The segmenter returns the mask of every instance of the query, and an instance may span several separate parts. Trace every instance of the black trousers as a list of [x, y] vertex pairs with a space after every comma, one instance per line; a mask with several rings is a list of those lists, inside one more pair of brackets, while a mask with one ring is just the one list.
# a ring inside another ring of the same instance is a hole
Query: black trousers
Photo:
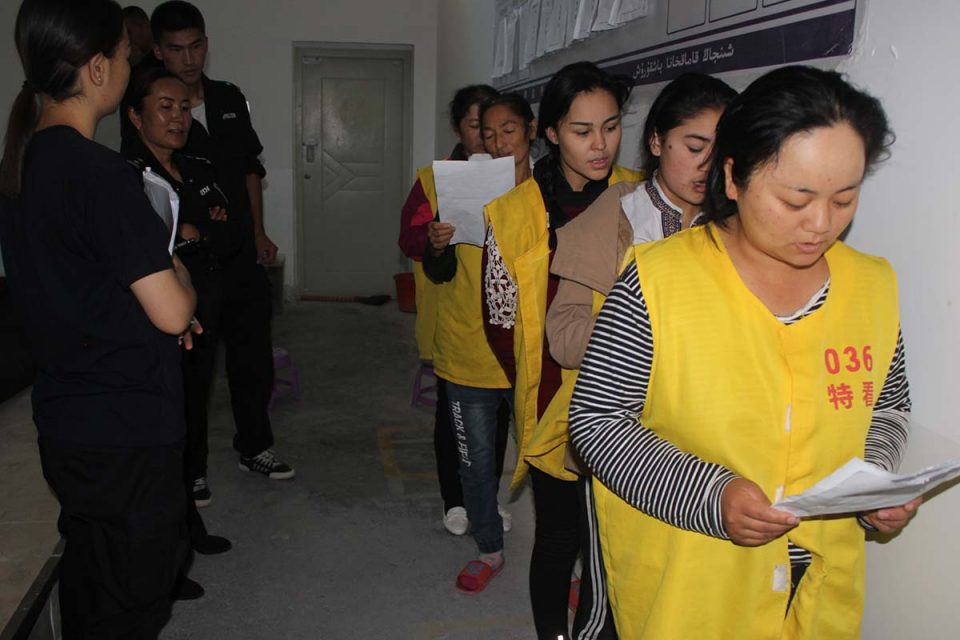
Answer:
[[39, 444], [44, 476], [58, 498], [61, 509], [58, 526], [66, 544], [60, 565], [59, 594], [64, 639], [155, 639], [170, 616], [170, 596], [187, 550], [183, 472], [183, 445], [136, 448], [96, 448], [68, 445], [41, 438]]
[[223, 273], [219, 268], [210, 269], [211, 260], [202, 260], [197, 264], [187, 263], [197, 295], [196, 317], [203, 328], [203, 333], [193, 337], [193, 349], [182, 351], [181, 369], [183, 374], [185, 415], [187, 427], [186, 460], [186, 479], [191, 486], [193, 479], [207, 476], [208, 442], [208, 409], [210, 392], [215, 368], [217, 346], [220, 338], [220, 320], [223, 304]]
[[268, 410], [274, 379], [271, 327], [272, 308], [269, 282], [263, 266], [256, 264], [252, 238], [247, 246], [232, 258], [223, 262], [222, 269], [215, 274], [204, 274], [198, 293], [198, 318], [204, 327], [204, 334], [198, 337], [193, 350], [184, 354], [183, 367], [188, 438], [187, 456], [193, 479], [206, 475], [208, 451], [208, 432], [207, 411], [218, 343], [223, 342], [232, 411], [236, 429], [233, 446], [243, 456], [253, 456], [272, 446], [274, 441]]
[[[593, 513], [589, 479], [565, 482], [531, 466], [530, 473], [534, 496], [535, 518], [535, 538], [530, 570], [530, 594], [537, 637], [541, 640], [574, 639], [613, 639], [617, 637], [606, 591], [599, 546], [596, 536], [596, 520]], [[569, 633], [568, 614], [569, 588], [577, 556], [582, 553], [582, 567], [579, 603], [574, 622], [573, 635]]]
[[[450, 420], [446, 383], [443, 379], [437, 377], [437, 403], [435, 417], [434, 440], [435, 456], [441, 495], [444, 505], [444, 513], [455, 507], [464, 507], [464, 502], [459, 472], [459, 456], [456, 440]], [[508, 403], [501, 403], [497, 413], [497, 433], [496, 437], [497, 457], [497, 479], [501, 478], [504, 466], [505, 451], [509, 435], [510, 409]]]

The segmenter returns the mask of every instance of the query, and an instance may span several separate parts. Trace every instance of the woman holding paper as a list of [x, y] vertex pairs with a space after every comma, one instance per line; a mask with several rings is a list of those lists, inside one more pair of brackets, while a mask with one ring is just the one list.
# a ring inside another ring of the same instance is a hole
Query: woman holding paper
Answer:
[[[503, 567], [503, 515], [497, 504], [500, 471], [494, 472], [497, 409], [512, 399], [509, 380], [486, 340], [481, 307], [481, 247], [461, 243], [450, 246], [450, 225], [437, 221], [429, 224], [431, 248], [424, 258], [424, 269], [432, 279], [447, 282], [440, 288], [439, 315], [434, 354], [434, 365], [438, 375], [447, 381], [450, 414], [460, 454], [460, 472], [466, 508], [480, 555], [461, 570], [456, 581], [457, 589], [467, 593], [481, 592]], [[530, 146], [537, 130], [529, 103], [515, 94], [492, 98], [481, 107], [485, 149], [497, 157], [513, 156], [515, 180], [522, 182], [530, 176]]]
[[[437, 310], [440, 287], [425, 276], [422, 260], [428, 245], [428, 226], [437, 216], [436, 191], [432, 165], [427, 165], [417, 170], [417, 178], [402, 209], [400, 233], [398, 243], [404, 254], [412, 260], [415, 280], [417, 313], [415, 330], [420, 360], [433, 361], [434, 337], [438, 317]], [[437, 399], [433, 436], [437, 472], [443, 504], [443, 524], [452, 535], [465, 535], [469, 524], [465, 508], [460, 478], [457, 446], [450, 420], [445, 380], [437, 377]], [[479, 107], [484, 101], [498, 95], [497, 89], [483, 84], [463, 87], [456, 92], [449, 106], [450, 124], [459, 141], [447, 159], [465, 161], [471, 155], [485, 152], [480, 132]], [[509, 427], [509, 406], [504, 402], [497, 411], [497, 478], [501, 477]], [[509, 515], [504, 510], [504, 526], [509, 530]]]
[[[556, 246], [556, 231], [577, 218], [608, 186], [626, 181], [635, 183], [640, 174], [615, 165], [621, 137], [620, 113], [629, 93], [628, 84], [607, 74], [591, 63], [583, 62], [564, 67], [547, 84], [540, 104], [539, 129], [550, 153], [536, 163], [532, 177], [504, 196], [486, 205], [489, 224], [484, 261], [484, 304], [485, 326], [492, 348], [515, 386], [514, 402], [519, 456], [514, 487], [530, 472], [536, 512], [535, 540], [530, 572], [530, 592], [535, 624], [539, 638], [568, 637], [567, 609], [571, 578], [578, 553], [591, 545], [582, 543], [590, 527], [581, 520], [576, 479], [566, 456], [566, 411], [572, 382], [549, 356], [544, 333], [545, 314], [556, 292], [556, 282], [547, 272]], [[581, 597], [574, 626], [575, 638], [609, 638], [615, 635], [602, 595], [592, 593], [591, 554], [584, 553]], [[530, 448], [537, 432], [548, 432], [541, 449]]]
[[11, 110], [0, 171], [0, 241], [9, 283], [39, 370], [32, 394], [43, 473], [62, 506], [58, 526], [66, 542], [60, 565], [59, 597], [64, 637], [155, 637], [165, 621], [171, 592], [185, 553], [183, 465], [184, 420], [178, 336], [186, 330], [194, 312], [195, 297], [186, 268], [167, 253], [167, 231], [146, 198], [137, 172], [118, 154], [92, 141], [99, 120], [116, 111], [129, 77], [128, 42], [120, 6], [111, 0], [24, 0], [16, 19], [15, 40], [26, 80]]
[[906, 445], [910, 405], [899, 324], [895, 275], [885, 260], [858, 253], [837, 240], [854, 216], [863, 179], [883, 155], [892, 138], [880, 102], [846, 83], [839, 74], [803, 67], [785, 67], [761, 77], [729, 105], [719, 122], [704, 208], [706, 224], [637, 248], [636, 260], [624, 272], [601, 311], [583, 361], [570, 409], [571, 440], [594, 474], [595, 501], [617, 631], [629, 638], [858, 638], [863, 599], [864, 527], [891, 532], [905, 526], [920, 502], [848, 517], [802, 520], [770, 506], [782, 496], [800, 493], [856, 455], [888, 471], [897, 468]]

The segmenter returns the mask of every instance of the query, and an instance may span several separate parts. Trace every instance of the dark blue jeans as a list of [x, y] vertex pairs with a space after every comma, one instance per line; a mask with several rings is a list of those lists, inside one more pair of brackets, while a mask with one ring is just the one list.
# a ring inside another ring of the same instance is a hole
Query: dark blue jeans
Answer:
[[497, 409], [505, 399], [512, 407], [513, 389], [488, 389], [464, 386], [447, 381], [447, 388], [452, 428], [456, 442], [460, 463], [460, 474], [465, 506], [475, 540], [481, 553], [494, 553], [503, 550], [503, 537], [502, 520], [498, 512], [498, 500], [499, 476], [497, 472]]

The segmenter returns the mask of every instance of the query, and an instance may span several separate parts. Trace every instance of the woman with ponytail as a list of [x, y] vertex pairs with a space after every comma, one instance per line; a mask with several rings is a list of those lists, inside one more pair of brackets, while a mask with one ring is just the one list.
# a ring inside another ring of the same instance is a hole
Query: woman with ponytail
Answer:
[[[564, 66], [546, 85], [539, 107], [538, 130], [550, 152], [535, 164], [532, 177], [485, 207], [489, 225], [483, 266], [485, 327], [491, 346], [514, 385], [514, 403], [519, 458], [513, 486], [517, 486], [530, 471], [536, 512], [535, 541], [530, 572], [531, 601], [538, 638], [553, 640], [570, 637], [567, 619], [568, 596], [577, 555], [591, 547], [586, 543], [587, 521], [582, 521], [576, 473], [569, 470], [566, 430], [566, 411], [569, 395], [563, 382], [569, 377], [550, 357], [544, 329], [546, 313], [556, 292], [556, 280], [549, 277], [549, 267], [557, 241], [557, 231], [576, 217], [613, 183], [638, 180], [640, 174], [615, 165], [621, 137], [621, 110], [629, 94], [629, 86], [587, 61]], [[615, 636], [604, 598], [593, 598], [593, 588], [582, 589], [572, 638], [607, 638]], [[583, 584], [593, 584], [593, 557], [584, 552]], [[535, 451], [530, 445], [540, 433], [545, 446]]]
[[60, 565], [59, 598], [65, 638], [155, 638], [168, 616], [170, 596], [185, 553], [185, 494], [182, 481], [184, 418], [178, 337], [188, 329], [196, 300], [187, 271], [167, 251], [169, 232], [147, 201], [137, 172], [119, 155], [92, 141], [99, 121], [117, 109], [129, 78], [128, 44], [121, 7], [111, 0], [24, 0], [16, 20], [15, 37], [26, 80], [11, 112], [0, 173], [0, 242], [9, 283], [38, 368], [32, 399], [43, 473], [61, 504], [58, 526], [66, 544]]

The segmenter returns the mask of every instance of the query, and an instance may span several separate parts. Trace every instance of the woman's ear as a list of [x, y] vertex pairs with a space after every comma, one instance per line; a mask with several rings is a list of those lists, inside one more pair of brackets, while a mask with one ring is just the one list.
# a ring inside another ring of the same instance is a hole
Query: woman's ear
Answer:
[[651, 154], [655, 157], [660, 157], [662, 153], [662, 143], [660, 135], [656, 130], [650, 136], [648, 143], [649, 148]]
[[723, 165], [725, 184], [725, 193], [728, 199], [736, 202], [738, 198], [738, 188], [734, 181], [732, 174], [733, 166], [733, 159], [729, 157], [724, 160]]
[[555, 145], [559, 145], [559, 140], [557, 130], [553, 127], [548, 127], [545, 132], [547, 138], [551, 143]]
[[98, 88], [103, 86], [106, 81], [106, 56], [102, 53], [97, 53], [89, 60], [85, 66], [87, 74], [92, 84]]
[[132, 106], [127, 108], [127, 116], [131, 122], [138, 132], [142, 129], [142, 119], [140, 115], [135, 110]]

